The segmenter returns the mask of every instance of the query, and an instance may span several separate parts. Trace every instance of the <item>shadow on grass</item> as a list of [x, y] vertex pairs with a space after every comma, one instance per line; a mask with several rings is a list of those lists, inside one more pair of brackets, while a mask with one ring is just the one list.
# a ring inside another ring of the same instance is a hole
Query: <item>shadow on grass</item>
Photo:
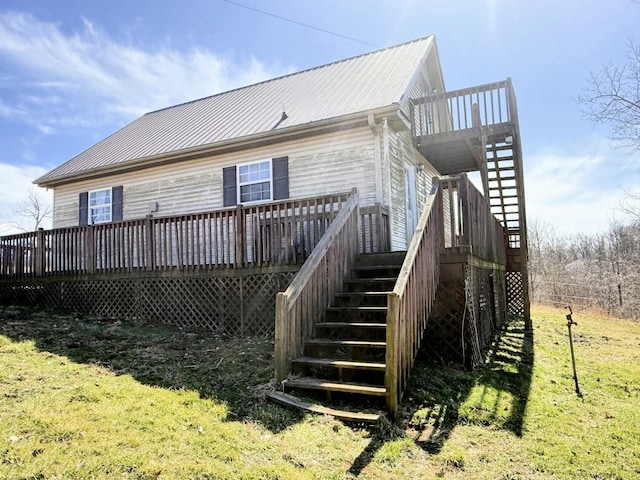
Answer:
[[419, 355], [411, 375], [395, 426], [383, 425], [379, 431], [374, 430], [369, 444], [355, 460], [348, 471], [357, 477], [386, 442], [400, 436], [411, 436], [422, 449], [431, 454], [439, 453], [456, 426], [463, 424], [477, 424], [506, 429], [519, 436], [523, 433], [524, 417], [529, 396], [534, 360], [532, 324], [521, 319], [513, 319], [495, 337], [487, 354], [486, 363], [475, 370], [466, 372], [458, 368], [435, 363]]
[[[302, 413], [265, 402], [261, 394], [272, 388], [274, 346], [272, 339], [256, 338], [243, 339], [223, 338], [209, 331], [180, 329], [159, 325], [126, 322], [18, 307], [0, 307], [0, 333], [16, 341], [32, 340], [39, 350], [63, 356], [77, 363], [93, 364], [108, 368], [117, 375], [130, 375], [140, 383], [170, 389], [196, 390], [202, 397], [228, 405], [227, 419], [255, 421], [275, 434], [302, 420]], [[531, 325], [518, 318], [510, 322], [495, 338], [488, 353], [486, 364], [474, 371], [466, 372], [456, 367], [433, 363], [419, 356], [413, 370], [396, 422], [385, 421], [370, 430], [372, 440], [353, 462], [348, 472], [357, 477], [386, 442], [410, 435], [419, 446], [429, 453], [438, 453], [458, 424], [473, 423], [507, 429], [522, 436], [523, 422], [530, 388], [533, 363], [533, 334]]]
[[0, 334], [16, 341], [33, 341], [37, 349], [65, 357], [74, 362], [101, 366], [110, 370], [117, 375], [130, 375], [140, 383], [164, 388], [197, 391], [201, 397], [226, 404], [228, 408], [227, 420], [255, 420], [276, 433], [299, 420], [303, 417], [295, 411], [285, 411], [264, 403], [264, 392], [272, 388], [274, 343], [270, 338], [223, 338], [208, 330], [185, 329], [141, 322], [130, 322], [79, 315], [67, 312], [48, 311], [24, 307], [0, 307]]

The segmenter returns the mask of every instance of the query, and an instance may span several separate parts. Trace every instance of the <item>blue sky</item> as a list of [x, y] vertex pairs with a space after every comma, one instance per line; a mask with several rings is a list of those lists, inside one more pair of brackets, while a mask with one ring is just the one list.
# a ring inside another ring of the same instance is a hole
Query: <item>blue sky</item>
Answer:
[[560, 233], [605, 231], [611, 220], [624, 218], [616, 210], [623, 190], [639, 189], [640, 155], [615, 149], [607, 137], [607, 129], [584, 120], [575, 99], [586, 85], [586, 78], [605, 63], [624, 64], [628, 40], [640, 41], [640, 3], [629, 0], [533, 0], [400, 0], [390, 1], [340, 0], [237, 0], [237, 3], [342, 35], [333, 35], [251, 10], [224, 0], [165, 1], [3, 0], [0, 6], [0, 224], [0, 233], [7, 233], [16, 203], [26, 196], [32, 180], [75, 155], [146, 112], [424, 36], [435, 33], [447, 90], [511, 78], [516, 90], [523, 143], [528, 220], [549, 223]]

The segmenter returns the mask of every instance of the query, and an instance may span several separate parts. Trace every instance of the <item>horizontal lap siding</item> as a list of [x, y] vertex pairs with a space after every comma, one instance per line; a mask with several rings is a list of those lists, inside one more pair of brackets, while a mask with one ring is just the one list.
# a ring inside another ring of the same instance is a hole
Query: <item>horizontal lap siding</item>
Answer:
[[347, 191], [354, 187], [358, 187], [362, 204], [372, 204], [375, 200], [375, 180], [373, 160], [374, 154], [373, 138], [368, 127], [355, 129], [228, 154], [149, 168], [144, 170], [115, 175], [56, 187], [54, 191], [54, 227], [74, 226], [78, 224], [78, 193], [118, 185], [124, 186], [124, 219], [144, 218], [149, 212], [148, 206], [150, 202], [157, 202], [159, 209], [153, 216], [168, 216], [215, 210], [223, 207], [222, 190], [222, 168], [252, 161], [283, 156], [289, 156], [290, 198], [300, 198]]
[[[391, 186], [391, 232], [392, 250], [405, 250], [408, 246], [406, 235], [406, 208], [405, 176], [404, 166], [406, 162], [416, 166], [416, 189], [418, 205], [418, 218], [429, 195], [433, 180], [438, 174], [434, 167], [425, 160], [413, 146], [410, 132], [404, 131], [402, 132], [390, 132], [389, 139]], [[421, 173], [417, 167], [419, 164], [425, 165]]]

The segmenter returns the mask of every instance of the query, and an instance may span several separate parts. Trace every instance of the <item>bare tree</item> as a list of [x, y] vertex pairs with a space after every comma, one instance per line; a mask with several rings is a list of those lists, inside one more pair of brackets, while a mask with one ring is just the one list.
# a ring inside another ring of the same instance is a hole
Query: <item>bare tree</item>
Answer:
[[41, 227], [44, 221], [52, 217], [52, 209], [50, 205], [46, 203], [35, 189], [31, 189], [28, 193], [27, 198], [23, 201], [17, 202], [15, 210], [16, 214], [20, 217], [20, 220], [11, 223], [14, 227], [25, 232], [30, 231], [34, 231]]
[[640, 193], [636, 193], [629, 191], [625, 191], [624, 194], [625, 194], [620, 206], [621, 211], [627, 215], [635, 224], [640, 225]]
[[628, 148], [634, 151], [640, 151], [640, 45], [636, 44], [630, 40], [628, 46], [628, 54], [627, 63], [622, 66], [617, 66], [610, 63], [603, 66], [600, 71], [596, 73], [592, 72], [582, 95], [578, 97], [578, 102], [584, 106], [583, 114], [595, 123], [608, 125], [611, 129], [610, 137], [621, 147]]

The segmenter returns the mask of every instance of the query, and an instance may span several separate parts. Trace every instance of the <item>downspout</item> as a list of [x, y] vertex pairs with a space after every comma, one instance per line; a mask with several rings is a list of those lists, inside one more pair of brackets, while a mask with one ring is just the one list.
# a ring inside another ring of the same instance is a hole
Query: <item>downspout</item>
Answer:
[[[388, 205], [390, 209], [392, 205], [392, 198], [391, 163], [389, 151], [389, 132], [387, 119], [385, 116], [383, 119], [382, 131], [383, 139], [383, 158], [388, 171], [387, 180], [388, 184], [387, 193], [388, 197], [386, 202], [382, 203]], [[390, 212], [390, 229], [392, 225], [391, 211]]]
[[[375, 122], [375, 116], [371, 113], [368, 117], [368, 124], [374, 136], [374, 170], [375, 178], [376, 198], [376, 202], [383, 204], [382, 173], [382, 163], [380, 141], [380, 132]], [[385, 122], [386, 124], [386, 117]]]

